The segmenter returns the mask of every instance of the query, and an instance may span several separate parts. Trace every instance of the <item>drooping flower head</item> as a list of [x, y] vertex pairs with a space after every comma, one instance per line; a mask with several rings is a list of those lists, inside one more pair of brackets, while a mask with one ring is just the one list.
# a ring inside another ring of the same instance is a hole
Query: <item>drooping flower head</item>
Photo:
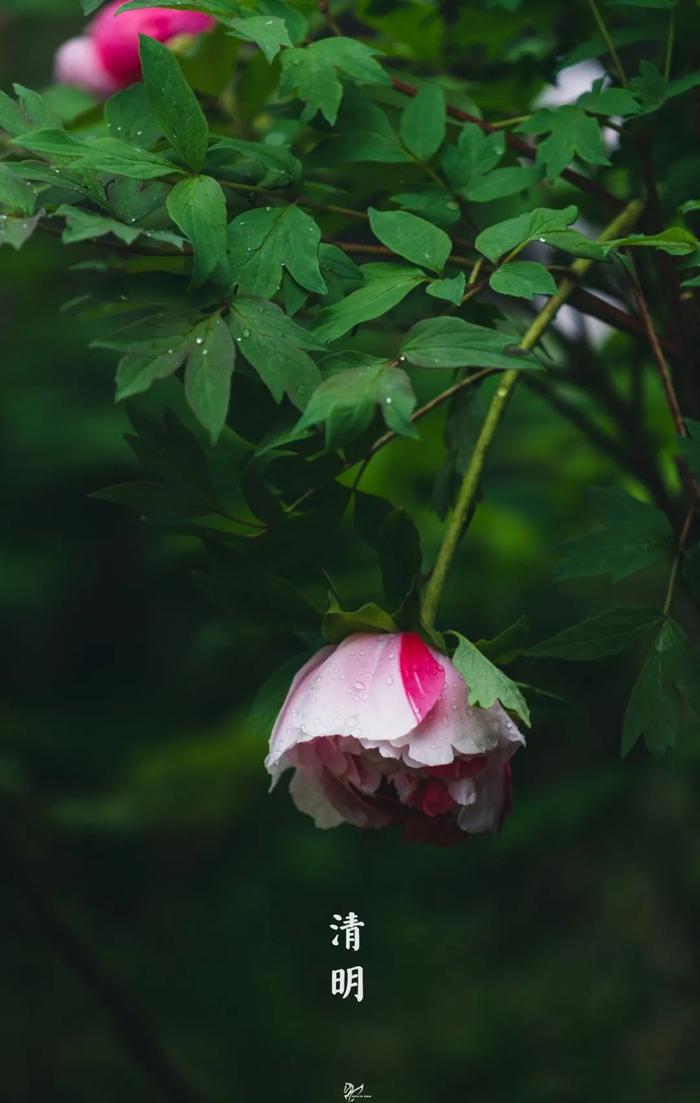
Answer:
[[88, 27], [85, 35], [69, 40], [58, 50], [55, 60], [55, 74], [58, 81], [74, 85], [101, 96], [107, 96], [141, 79], [139, 35], [143, 34], [165, 43], [181, 35], [202, 33], [214, 27], [214, 19], [201, 13], [165, 8], [138, 9], [119, 13], [123, 0], [113, 0], [102, 9]]
[[416, 633], [353, 634], [336, 647], [323, 648], [297, 673], [272, 732], [266, 764], [274, 782], [287, 767], [295, 768], [289, 791], [297, 807], [313, 817], [317, 826], [327, 828], [346, 822], [365, 828], [403, 824], [405, 837], [440, 842], [458, 841], [461, 831], [469, 834], [496, 830], [510, 810], [510, 758], [525, 740], [500, 703], [486, 709], [469, 706], [465, 681], [447, 657], [426, 645]]

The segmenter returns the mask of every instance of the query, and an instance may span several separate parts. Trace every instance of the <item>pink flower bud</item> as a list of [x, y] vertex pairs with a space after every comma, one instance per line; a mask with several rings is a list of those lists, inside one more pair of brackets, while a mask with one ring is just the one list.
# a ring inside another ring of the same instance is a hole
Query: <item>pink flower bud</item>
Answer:
[[71, 85], [82, 89], [100, 98], [107, 98], [119, 89], [119, 83], [113, 75], [105, 69], [92, 39], [86, 35], [69, 39], [60, 47], [55, 56], [54, 65], [55, 79], [60, 83]]
[[524, 741], [517, 727], [498, 703], [487, 709], [469, 706], [465, 681], [447, 657], [425, 645], [417, 634], [405, 633], [382, 635], [359, 634], [348, 637], [338, 646], [321, 649], [296, 675], [272, 732], [266, 766], [275, 781], [287, 767], [296, 768], [289, 788], [296, 807], [314, 817], [317, 827], [328, 828], [345, 821], [364, 828], [402, 823], [406, 838], [438, 842], [456, 842], [461, 832], [474, 833], [496, 830], [510, 810], [510, 758]]
[[141, 79], [141, 69], [139, 55], [139, 35], [143, 34], [165, 43], [180, 35], [202, 33], [214, 26], [214, 20], [204, 14], [173, 9], [162, 8], [140, 9], [116, 14], [125, 0], [114, 0], [102, 9], [91, 24], [90, 31], [103, 65], [116, 78], [121, 88]]
[[140, 9], [116, 14], [125, 0], [114, 0], [103, 8], [89, 26], [87, 35], [69, 40], [60, 47], [55, 57], [55, 75], [59, 82], [74, 85], [103, 98], [142, 79], [139, 52], [139, 35], [144, 34], [166, 43], [180, 35], [197, 34], [210, 30], [216, 24], [212, 18], [201, 13], [171, 9]]

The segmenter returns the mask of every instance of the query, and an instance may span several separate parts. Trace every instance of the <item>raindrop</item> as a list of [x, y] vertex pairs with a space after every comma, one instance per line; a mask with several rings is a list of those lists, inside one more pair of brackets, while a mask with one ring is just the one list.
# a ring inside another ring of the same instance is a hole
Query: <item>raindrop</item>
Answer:
[[386, 685], [391, 685], [395, 682], [394, 681], [393, 677], [389, 677], [387, 678], [386, 679]]
[[360, 681], [357, 681], [353, 682], [353, 688], [359, 691], [364, 690], [365, 686], [364, 682]]
[[203, 344], [204, 338], [200, 336], [199, 336], [194, 340], [196, 340], [196, 344], [199, 345]]
[[250, 330], [246, 328], [244, 328], [242, 335], [244, 338], [248, 338], [250, 335]]
[[542, 243], [546, 243], [546, 238], [541, 236], [538, 240]]

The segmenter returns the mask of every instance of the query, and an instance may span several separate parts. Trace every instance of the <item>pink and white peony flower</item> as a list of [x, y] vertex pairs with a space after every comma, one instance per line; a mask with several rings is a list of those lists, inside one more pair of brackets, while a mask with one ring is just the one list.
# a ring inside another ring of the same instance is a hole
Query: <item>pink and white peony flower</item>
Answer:
[[124, 0], [115, 0], [103, 8], [89, 25], [85, 35], [68, 41], [58, 50], [55, 60], [55, 74], [58, 81], [76, 86], [103, 97], [142, 79], [139, 52], [139, 35], [143, 34], [166, 43], [181, 35], [199, 34], [213, 28], [215, 20], [201, 13], [165, 8], [141, 9], [117, 13]]
[[427, 646], [416, 633], [351, 635], [336, 647], [323, 648], [297, 673], [271, 734], [266, 766], [275, 783], [286, 767], [295, 768], [289, 789], [297, 808], [313, 817], [317, 827], [328, 828], [346, 822], [366, 828], [402, 823], [406, 838], [440, 842], [458, 841], [461, 831], [470, 834], [496, 830], [510, 810], [510, 758], [525, 741], [517, 727], [498, 702], [488, 709], [469, 706], [465, 681], [446, 656]]

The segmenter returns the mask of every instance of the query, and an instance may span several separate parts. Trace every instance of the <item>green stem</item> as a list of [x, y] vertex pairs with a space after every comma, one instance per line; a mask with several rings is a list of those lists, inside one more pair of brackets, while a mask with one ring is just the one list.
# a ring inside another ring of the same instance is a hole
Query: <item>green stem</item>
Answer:
[[623, 87], [627, 87], [628, 83], [627, 77], [617, 50], [595, 0], [588, 0], [591, 11], [615, 68], [621, 83]]
[[[464, 526], [475, 501], [480, 480], [490, 446], [520, 373], [516, 368], [504, 373], [492, 400], [477, 440], [453, 508], [447, 522], [443, 538], [434, 567], [425, 589], [422, 608], [422, 619], [427, 628], [434, 625], [441, 596]], [[580, 258], [571, 265], [570, 275], [563, 279], [555, 295], [550, 298], [528, 329], [520, 343], [519, 348], [527, 352], [534, 347], [548, 327], [559, 309], [594, 262], [588, 258]], [[643, 208], [641, 200], [633, 200], [625, 208], [606, 228], [597, 240], [600, 244], [625, 233], [635, 224]]]
[[669, 23], [666, 44], [663, 73], [665, 81], [669, 81], [672, 59], [675, 34], [675, 9], [671, 8], [669, 15]]
[[663, 616], [667, 616], [670, 610], [674, 594], [679, 569], [684, 553], [697, 503], [694, 497], [688, 509], [679, 537], [676, 551], [670, 573], [665, 597], [662, 612]]

